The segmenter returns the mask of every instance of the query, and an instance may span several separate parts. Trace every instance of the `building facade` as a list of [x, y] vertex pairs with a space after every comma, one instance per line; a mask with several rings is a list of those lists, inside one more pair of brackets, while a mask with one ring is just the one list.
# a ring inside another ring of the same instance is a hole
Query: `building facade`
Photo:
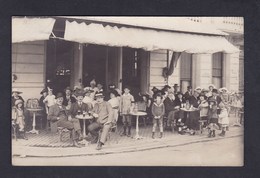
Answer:
[[[176, 20], [174, 29], [168, 24], [164, 26], [165, 23], [158, 27], [148, 25], [135, 19], [133, 23], [131, 20], [114, 20], [98, 18], [84, 18], [54, 17], [55, 22], [49, 22], [51, 23], [48, 36], [41, 39], [29, 37], [29, 40], [17, 40], [15, 35], [13, 35], [12, 52], [12, 60], [13, 88], [19, 88], [23, 93], [24, 99], [39, 97], [41, 90], [48, 84], [52, 84], [56, 92], [61, 91], [68, 86], [73, 87], [77, 85], [82, 85], [87, 86], [94, 77], [97, 82], [103, 84], [106, 90], [109, 84], [114, 84], [121, 89], [125, 86], [130, 86], [134, 92], [149, 93], [152, 87], [162, 88], [166, 84], [170, 85], [179, 84], [184, 93], [187, 86], [208, 88], [208, 85], [212, 83], [217, 87], [226, 87], [230, 90], [238, 91], [241, 87], [241, 75], [240, 68], [241, 53], [236, 52], [231, 46], [225, 42], [221, 41], [223, 36], [227, 37], [220, 32], [212, 30], [199, 31], [195, 29], [189, 30], [184, 30], [196, 26], [192, 20], [182, 17], [191, 22], [183, 25]], [[174, 55], [176, 52], [180, 53], [180, 57], [176, 61], [171, 75], [163, 75], [164, 68], [169, 69]], [[201, 29], [204, 24], [202, 22], [197, 29]], [[91, 32], [90, 29], [94, 27], [89, 25], [97, 24]], [[159, 38], [152, 42], [151, 37]], [[143, 38], [137, 43], [134, 39]], [[33, 36], [39, 36], [33, 32]], [[75, 26], [69, 30], [71, 25]], [[111, 35], [113, 39], [107, 38]], [[101, 36], [106, 33], [106, 37]], [[119, 39], [117, 35], [121, 35]], [[13, 31], [13, 34], [18, 32]]]

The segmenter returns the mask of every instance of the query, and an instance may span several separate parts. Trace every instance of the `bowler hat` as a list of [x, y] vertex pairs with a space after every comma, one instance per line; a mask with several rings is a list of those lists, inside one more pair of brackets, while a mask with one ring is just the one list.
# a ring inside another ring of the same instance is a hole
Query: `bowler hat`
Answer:
[[218, 93], [218, 90], [214, 88], [212, 91], [212, 92], [217, 93]]
[[154, 87], [150, 90], [155, 91], [160, 90], [158, 88]]
[[15, 106], [16, 106], [21, 103], [23, 104], [23, 101], [19, 99], [15, 101]]
[[104, 92], [99, 92], [95, 94], [95, 98], [100, 97], [104, 98], [105, 97], [103, 93]]
[[58, 94], [57, 92], [56, 99], [57, 99], [62, 97], [63, 99], [63, 94], [59, 92]]
[[178, 84], [174, 84], [173, 88], [174, 87], [179, 87], [179, 85]]
[[17, 89], [18, 88], [13, 88], [12, 93], [16, 93], [21, 94], [22, 92]]
[[192, 86], [187, 86], [187, 89], [192, 89]]
[[75, 95], [76, 97], [81, 96], [83, 96], [84, 98], [85, 93], [83, 91], [79, 91], [75, 93]]
[[49, 92], [48, 91], [45, 87], [40, 93], [41, 94]]

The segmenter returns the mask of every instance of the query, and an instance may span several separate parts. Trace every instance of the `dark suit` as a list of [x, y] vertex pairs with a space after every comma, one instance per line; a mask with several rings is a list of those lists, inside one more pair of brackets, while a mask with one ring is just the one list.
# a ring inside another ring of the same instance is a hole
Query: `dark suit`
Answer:
[[69, 100], [71, 103], [75, 103], [76, 101], [76, 99], [74, 97], [70, 96], [69, 99], [65, 96], [62, 104], [65, 106], [68, 106]]
[[177, 107], [176, 100], [172, 100], [168, 97], [164, 100], [165, 110], [165, 114], [167, 117], [167, 124], [168, 126], [171, 125], [172, 122], [175, 122], [177, 117], [179, 117], [179, 110], [175, 109], [176, 105]]
[[[79, 110], [82, 115], [83, 111], [88, 112], [90, 110], [88, 105], [87, 104], [82, 102], [81, 107], [78, 102], [76, 102], [72, 104], [69, 113], [70, 111], [70, 113], [72, 117], [72, 118], [76, 118], [75, 117], [78, 113]], [[79, 120], [81, 128], [82, 130], [83, 128], [83, 120]], [[87, 121], [86, 124], [88, 124]]]
[[[67, 112], [65, 106], [59, 106], [57, 103], [49, 108], [48, 119], [49, 120], [53, 122], [57, 122], [57, 126], [66, 128], [70, 130], [72, 130], [72, 134], [73, 140], [75, 140], [79, 137], [76, 136], [76, 132], [80, 132], [81, 128], [80, 127], [79, 120], [77, 119], [72, 119], [70, 122], [68, 119], [68, 110]], [[59, 120], [56, 119], [59, 117]]]

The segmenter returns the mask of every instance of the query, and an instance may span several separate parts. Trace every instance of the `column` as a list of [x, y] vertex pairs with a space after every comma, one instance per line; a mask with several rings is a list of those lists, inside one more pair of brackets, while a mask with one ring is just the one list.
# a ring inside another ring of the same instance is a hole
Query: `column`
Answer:
[[230, 54], [224, 54], [224, 59], [223, 64], [224, 62], [223, 69], [223, 86], [228, 88], [231, 91], [238, 91], [239, 89], [239, 53], [234, 53]]
[[83, 48], [82, 44], [76, 43], [75, 42], [74, 49], [74, 54], [73, 69], [71, 79], [71, 84], [72, 86], [70, 87], [76, 86], [80, 86], [82, 84], [83, 68]]
[[212, 55], [210, 54], [193, 54], [192, 57], [192, 86], [194, 89], [199, 86], [200, 87], [207, 89], [210, 83], [211, 85], [212, 81]]

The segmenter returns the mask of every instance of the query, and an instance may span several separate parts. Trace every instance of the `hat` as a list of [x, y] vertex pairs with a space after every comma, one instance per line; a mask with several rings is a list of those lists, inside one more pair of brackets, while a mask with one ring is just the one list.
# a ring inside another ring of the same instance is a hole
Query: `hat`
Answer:
[[214, 88], [212, 91], [212, 92], [217, 93], [218, 93], [218, 90]]
[[57, 92], [56, 99], [57, 99], [62, 97], [63, 99], [63, 94], [59, 92], [58, 94]]
[[155, 91], [160, 90], [158, 88], [154, 87], [150, 90]]
[[170, 88], [168, 89], [172, 88], [168, 85], [165, 85], [164, 88]]
[[23, 101], [19, 99], [15, 101], [15, 106], [16, 106], [21, 103], [23, 104]]
[[174, 84], [173, 88], [174, 87], [179, 87], [179, 85], [178, 84]]
[[187, 86], [187, 89], [192, 89], [192, 86]]
[[46, 92], [47, 93], [48, 92], [46, 88], [45, 88], [39, 93], [42, 94]]
[[224, 89], [227, 93], [228, 91], [226, 87], [222, 87], [224, 88], [220, 88], [219, 91], [219, 92], [223, 92]]
[[23, 92], [20, 91], [16, 88], [15, 87], [12, 91], [12, 93], [16, 93], [21, 94]]
[[79, 91], [75, 93], [75, 95], [76, 97], [81, 96], [83, 96], [84, 98], [85, 93], [83, 91]]
[[74, 91], [79, 90], [82, 88], [79, 86], [74, 86]]
[[208, 86], [208, 88], [211, 87], [215, 88], [215, 85], [211, 84]]
[[100, 97], [104, 98], [105, 97], [102, 92], [99, 92], [95, 94], [95, 98]]
[[84, 90], [86, 95], [86, 93], [91, 93], [95, 91], [91, 89], [87, 89], [85, 88]]
[[67, 91], [65, 90], [69, 90], [72, 91], [70, 87], [66, 87], [64, 90], [65, 93]]
[[196, 87], [195, 91], [196, 90], [197, 91], [198, 90], [202, 90], [202, 88], [200, 87]]

